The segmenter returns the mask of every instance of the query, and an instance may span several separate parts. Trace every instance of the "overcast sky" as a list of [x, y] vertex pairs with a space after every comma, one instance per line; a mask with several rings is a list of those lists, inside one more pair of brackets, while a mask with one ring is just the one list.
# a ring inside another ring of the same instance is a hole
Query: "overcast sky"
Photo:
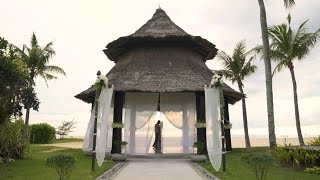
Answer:
[[[42, 0], [1, 0], [0, 13], [0, 35], [21, 48], [23, 44], [29, 45], [32, 32], [36, 34], [39, 44], [43, 46], [52, 41], [56, 54], [49, 64], [61, 66], [67, 72], [67, 77], [60, 77], [56, 80], [49, 82], [48, 89], [43, 79], [37, 79], [36, 90], [41, 101], [39, 112], [31, 111], [31, 123], [48, 122], [56, 126], [63, 120], [70, 120], [74, 118], [77, 122], [77, 131], [73, 134], [79, 136], [84, 135], [89, 116], [91, 106], [73, 97], [93, 84], [96, 78], [96, 71], [100, 70], [105, 74], [114, 66], [114, 62], [109, 61], [102, 51], [108, 43], [122, 36], [126, 36], [133, 33], [147, 21], [151, 18], [158, 6], [158, 0]], [[188, 33], [194, 35], [199, 35], [213, 43], [219, 49], [231, 54], [236, 43], [245, 38], [249, 49], [261, 42], [261, 37], [258, 0], [160, 0], [160, 5], [174, 22]], [[303, 61], [295, 63], [296, 81], [297, 79], [301, 122], [303, 135], [318, 135], [320, 130], [320, 71], [320, 45], [317, 45]], [[256, 60], [256, 64], [259, 68], [257, 72], [244, 81], [247, 104], [249, 131], [249, 135], [268, 135], [267, 124], [264, 68], [262, 61]], [[296, 136], [291, 78], [288, 69], [276, 75], [273, 80], [276, 136]], [[305, 20], [309, 19], [308, 26], [310, 31], [314, 31], [320, 27], [320, 18], [319, 14], [320, 0], [297, 0], [297, 5], [291, 10], [292, 18], [292, 25], [295, 29]], [[282, 0], [265, 0], [269, 26], [285, 22], [288, 11], [284, 9]], [[243, 135], [241, 103], [230, 106], [230, 118], [233, 125], [232, 135]], [[206, 63], [210, 69], [220, 69], [221, 65], [216, 58]], [[236, 85], [231, 86], [237, 89]]]

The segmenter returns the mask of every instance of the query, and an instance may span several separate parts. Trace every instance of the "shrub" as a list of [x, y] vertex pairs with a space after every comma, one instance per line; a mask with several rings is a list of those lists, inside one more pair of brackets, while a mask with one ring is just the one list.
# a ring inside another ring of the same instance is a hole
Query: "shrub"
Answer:
[[0, 156], [7, 158], [22, 158], [25, 150], [28, 145], [28, 141], [24, 138], [23, 134], [23, 130], [24, 124], [22, 120], [18, 120], [14, 122], [9, 121], [5, 122], [0, 125]]
[[30, 126], [30, 142], [32, 143], [36, 143], [45, 144], [52, 143], [55, 137], [55, 128], [50, 125], [46, 123], [42, 123], [38, 124], [34, 124]]
[[307, 144], [314, 146], [320, 146], [320, 136], [316, 137], [315, 137]]
[[70, 174], [74, 167], [75, 162], [75, 158], [73, 156], [65, 154], [60, 154], [47, 158], [46, 160], [46, 164], [47, 166], [52, 168], [55, 169], [59, 176], [59, 180], [65, 180], [69, 178]]
[[250, 153], [241, 156], [241, 160], [247, 164], [248, 164], [252, 171], [255, 173], [256, 179], [261, 180], [262, 180], [266, 179], [267, 171], [268, 173], [268, 168], [273, 164], [274, 160], [274, 159], [271, 155], [267, 154], [259, 153]]
[[306, 168], [304, 171], [304, 172], [309, 173], [316, 174], [320, 174], [320, 167], [316, 167], [316, 166], [312, 168]]
[[281, 164], [287, 166], [289, 166], [291, 161], [291, 155], [289, 150], [284, 147], [280, 146], [276, 147], [272, 152], [272, 153], [276, 158], [279, 162]]
[[290, 155], [292, 156], [293, 162], [293, 166], [295, 166], [299, 167], [304, 163], [306, 163], [305, 153], [308, 151], [300, 147], [297, 148], [292, 150], [290, 150]]

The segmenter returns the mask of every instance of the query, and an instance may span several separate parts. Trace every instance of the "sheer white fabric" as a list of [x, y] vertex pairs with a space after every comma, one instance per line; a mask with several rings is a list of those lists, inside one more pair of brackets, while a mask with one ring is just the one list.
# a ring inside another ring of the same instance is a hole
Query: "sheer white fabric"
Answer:
[[206, 129], [207, 147], [209, 158], [212, 165], [215, 170], [217, 171], [220, 169], [222, 156], [221, 143], [221, 139], [220, 124], [219, 119], [220, 121], [220, 99], [219, 90], [215, 88], [209, 88], [205, 87], [204, 89], [205, 93], [205, 99], [206, 121]]
[[110, 115], [109, 115], [111, 104], [112, 97], [113, 93], [113, 87], [111, 88], [102, 88], [101, 93], [99, 97], [98, 104], [98, 111], [97, 126], [96, 147], [96, 157], [98, 166], [101, 166], [104, 160], [106, 151], [107, 149], [107, 144], [109, 125], [109, 119]]
[[156, 110], [158, 101], [158, 93], [145, 93], [134, 92], [130, 93], [125, 93], [125, 103], [124, 107], [125, 109], [124, 130], [124, 139], [129, 143], [126, 147], [126, 153], [131, 154], [146, 154], [149, 150], [152, 139], [153, 133], [153, 127], [155, 120], [153, 116]]
[[87, 126], [86, 135], [85, 133], [82, 149], [83, 151], [88, 153], [92, 151], [93, 145], [93, 135], [94, 125], [95, 111], [95, 107], [93, 107], [92, 111], [91, 109], [91, 114], [90, 119]]
[[[195, 97], [195, 93], [162, 93], [160, 97], [160, 111], [164, 114], [166, 119], [175, 127], [182, 130], [182, 137], [180, 137], [182, 140], [178, 146], [183, 147], [182, 153], [191, 153], [193, 150], [192, 146], [193, 146], [195, 134], [195, 124], [196, 114]], [[168, 147], [166, 140], [165, 138], [163, 141], [163, 147]], [[165, 135], [165, 131], [163, 134]]]
[[[95, 109], [94, 107], [91, 111], [91, 114], [90, 119], [88, 123], [86, 132], [85, 134], [82, 148], [83, 152], [90, 153], [92, 152], [93, 144], [93, 139], [94, 123]], [[114, 109], [113, 105], [114, 103], [112, 98], [112, 100], [111, 105], [109, 113], [109, 119], [108, 117], [109, 123], [108, 134], [109, 134], [107, 142], [107, 147], [106, 152], [111, 152], [112, 144], [112, 134], [113, 128], [110, 128], [112, 124], [113, 120], [113, 111], [114, 113], [113, 107]]]

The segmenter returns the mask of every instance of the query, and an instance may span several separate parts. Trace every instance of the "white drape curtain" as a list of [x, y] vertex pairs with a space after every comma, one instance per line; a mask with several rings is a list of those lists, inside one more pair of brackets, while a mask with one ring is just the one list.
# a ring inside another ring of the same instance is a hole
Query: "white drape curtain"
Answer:
[[[104, 157], [106, 152], [110, 152], [111, 151], [112, 143], [112, 130], [111, 126], [113, 119], [113, 104], [114, 104], [112, 96], [113, 94], [113, 87], [111, 88], [103, 88], [99, 97], [98, 104], [98, 109], [97, 128], [96, 151], [96, 156], [99, 167], [103, 163]], [[92, 152], [93, 144], [94, 118], [95, 120], [95, 106], [91, 111], [91, 115], [88, 124], [85, 136], [84, 138], [83, 147], [82, 146], [83, 151], [88, 153]]]
[[[191, 153], [193, 150], [192, 146], [193, 146], [195, 134], [195, 128], [196, 110], [195, 93], [161, 93], [160, 98], [160, 108], [161, 112], [165, 115], [166, 119], [175, 127], [182, 130], [182, 138], [181, 136], [182, 141], [180, 145], [177, 146], [183, 146], [183, 153]], [[166, 142], [165, 140], [163, 146], [166, 146]]]
[[97, 127], [96, 148], [96, 157], [98, 166], [101, 166], [104, 160], [106, 151], [107, 149], [107, 143], [109, 127], [110, 127], [109, 120], [110, 115], [109, 115], [111, 103], [113, 92], [113, 87], [111, 88], [107, 88], [103, 87], [100, 94], [98, 102], [98, 110]]
[[125, 103], [124, 108], [125, 108], [124, 131], [124, 140], [128, 142], [128, 144], [126, 147], [126, 153], [131, 154], [146, 154], [149, 150], [152, 139], [154, 128], [153, 128], [155, 120], [153, 115], [156, 112], [158, 100], [158, 93], [145, 93], [135, 92], [129, 93], [129, 92], [125, 94]]
[[212, 165], [215, 170], [217, 171], [220, 169], [222, 156], [221, 143], [221, 134], [220, 115], [220, 99], [219, 90], [215, 88], [207, 87], [204, 88], [205, 94], [205, 100], [206, 122], [206, 129], [207, 147], [209, 158]]

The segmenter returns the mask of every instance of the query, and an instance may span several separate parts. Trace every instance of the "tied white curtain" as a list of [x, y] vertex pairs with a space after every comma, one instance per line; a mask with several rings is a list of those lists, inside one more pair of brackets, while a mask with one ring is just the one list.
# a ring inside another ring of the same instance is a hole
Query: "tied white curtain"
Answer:
[[111, 103], [113, 92], [113, 87], [111, 88], [107, 88], [103, 87], [100, 94], [98, 102], [98, 111], [97, 126], [96, 147], [96, 157], [98, 166], [101, 166], [104, 160], [106, 151], [107, 149], [107, 144], [109, 125], [109, 113], [111, 108]]
[[153, 126], [154, 126], [155, 119], [154, 114], [157, 108], [158, 98], [158, 93], [144, 93], [134, 92], [130, 93], [128, 92], [125, 96], [125, 103], [124, 108], [125, 108], [124, 131], [124, 139], [129, 143], [126, 147], [126, 153], [131, 154], [146, 154], [149, 150], [154, 130]]
[[[180, 145], [177, 146], [183, 146], [182, 153], [191, 153], [193, 150], [192, 146], [193, 146], [195, 134], [195, 120], [196, 118], [195, 93], [162, 93], [160, 97], [160, 108], [161, 112], [165, 115], [166, 119], [175, 127], [182, 130], [182, 141]], [[166, 146], [166, 141], [163, 141], [163, 146]]]
[[212, 165], [215, 170], [217, 171], [220, 169], [222, 156], [221, 143], [221, 131], [220, 133], [221, 128], [220, 121], [219, 123], [220, 117], [220, 99], [219, 90], [215, 88], [206, 87], [204, 88], [205, 96], [205, 100], [206, 122], [206, 129], [207, 147], [209, 158]]
[[[98, 166], [99, 164], [100, 167], [103, 162], [105, 155], [105, 153], [110, 151], [111, 150], [112, 142], [112, 128], [110, 128], [112, 123], [113, 117], [113, 97], [112, 99], [113, 91], [113, 87], [111, 88], [103, 88], [99, 97], [98, 104], [98, 111], [97, 126], [96, 149], [96, 155]], [[91, 111], [91, 113], [90, 120], [89, 120], [82, 148], [84, 152], [88, 152], [86, 153], [92, 152], [93, 146], [93, 133], [94, 129], [95, 109], [95, 105]]]

